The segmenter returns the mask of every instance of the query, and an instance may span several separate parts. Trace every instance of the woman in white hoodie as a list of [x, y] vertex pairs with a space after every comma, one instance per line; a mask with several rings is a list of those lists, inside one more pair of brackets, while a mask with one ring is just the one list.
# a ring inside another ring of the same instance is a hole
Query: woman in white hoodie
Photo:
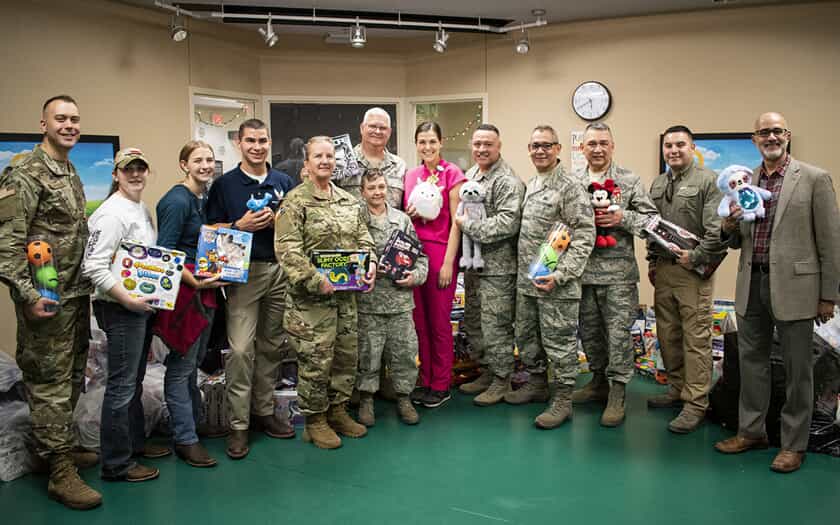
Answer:
[[[110, 195], [88, 220], [90, 235], [83, 265], [83, 272], [96, 286], [93, 307], [98, 324], [106, 332], [108, 343], [108, 376], [102, 411], [101, 426], [101, 438], [102, 478], [106, 480], [144, 481], [154, 479], [159, 475], [158, 469], [136, 463], [133, 458], [141, 455], [150, 456], [148, 449], [144, 444], [144, 418], [141, 400], [143, 379], [146, 367], [146, 356], [151, 336], [150, 323], [153, 313], [150, 303], [154, 298], [140, 299], [131, 297], [110, 271], [112, 258], [123, 239], [133, 240], [148, 246], [156, 243], [156, 234], [149, 211], [140, 198], [149, 174], [149, 162], [138, 148], [126, 148], [117, 153], [114, 160], [113, 182]], [[155, 455], [160, 456], [169, 453], [168, 449]]]

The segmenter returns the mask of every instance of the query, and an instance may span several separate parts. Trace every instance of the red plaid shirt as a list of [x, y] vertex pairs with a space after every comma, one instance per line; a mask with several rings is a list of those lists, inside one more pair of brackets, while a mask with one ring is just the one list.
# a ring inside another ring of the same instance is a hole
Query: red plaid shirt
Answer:
[[771, 233], [777, 205], [783, 182], [784, 174], [790, 163], [790, 155], [786, 153], [786, 159], [774, 172], [768, 175], [764, 163], [762, 164], [758, 180], [758, 186], [771, 192], [773, 197], [764, 203], [766, 216], [762, 219], [756, 219], [753, 234], [753, 265], [764, 265], [769, 264], [769, 252]]

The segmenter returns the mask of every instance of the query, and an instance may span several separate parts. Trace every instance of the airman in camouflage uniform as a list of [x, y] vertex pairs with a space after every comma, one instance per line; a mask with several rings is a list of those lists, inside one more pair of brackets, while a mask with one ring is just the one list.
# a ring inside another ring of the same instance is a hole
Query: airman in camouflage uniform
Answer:
[[[385, 277], [378, 279], [376, 287], [372, 293], [358, 295], [357, 300], [359, 316], [359, 373], [356, 386], [360, 392], [359, 421], [367, 426], [373, 426], [375, 422], [373, 395], [379, 390], [381, 366], [384, 354], [389, 365], [390, 377], [397, 396], [397, 409], [401, 420], [407, 424], [415, 424], [420, 420], [408, 396], [416, 385], [418, 372], [415, 360], [418, 352], [418, 341], [412, 313], [415, 306], [412, 287], [423, 284], [426, 280], [428, 271], [428, 257], [421, 253], [410, 276], [397, 282]], [[386, 203], [387, 184], [380, 172], [368, 171], [363, 178], [362, 195], [368, 204], [363, 208], [363, 216], [376, 247], [376, 253], [381, 256], [388, 240], [394, 231], [401, 231], [416, 241], [417, 235], [410, 219], [407, 215]]]
[[[515, 404], [548, 399], [547, 368], [551, 368], [554, 392], [548, 407], [535, 420], [536, 426], [547, 429], [559, 426], [572, 415], [571, 395], [578, 371], [576, 332], [581, 294], [581, 277], [594, 244], [595, 230], [592, 207], [588, 195], [577, 181], [566, 173], [557, 157], [560, 151], [556, 132], [549, 126], [539, 126], [533, 132], [529, 146], [531, 159], [538, 173], [528, 181], [524, 198], [518, 248], [517, 296], [515, 333], [523, 360], [530, 374], [529, 381], [519, 389], [505, 395], [505, 401]], [[550, 231], [559, 221], [570, 227], [572, 239], [567, 249], [560, 257], [552, 274], [531, 280], [528, 275], [530, 267]]]
[[484, 267], [483, 272], [467, 271], [465, 278], [465, 292], [468, 296], [465, 307], [465, 322], [469, 337], [477, 333], [480, 359], [486, 370], [476, 381], [461, 386], [460, 392], [477, 395], [473, 403], [479, 406], [488, 406], [501, 402], [510, 388], [510, 376], [513, 370], [514, 360], [513, 354], [517, 264], [516, 245], [521, 216], [521, 205], [526, 187], [500, 155], [501, 143], [498, 130], [494, 125], [482, 124], [473, 134], [471, 145], [473, 158], [477, 162], [466, 174], [467, 179], [477, 181], [485, 190], [484, 204], [487, 218], [480, 222], [461, 216], [454, 218], [462, 231], [481, 244]]
[[596, 226], [607, 228], [616, 240], [616, 246], [594, 249], [582, 276], [582, 296], [580, 304], [580, 332], [582, 345], [594, 377], [584, 388], [573, 393], [572, 402], [607, 401], [607, 407], [602, 415], [601, 425], [612, 427], [617, 426], [624, 421], [625, 387], [633, 377], [634, 355], [630, 331], [638, 306], [638, 287], [639, 273], [634, 251], [634, 236], [640, 236], [646, 219], [658, 212], [638, 176], [612, 162], [614, 143], [611, 131], [605, 123], [595, 123], [587, 126], [581, 150], [587, 159], [587, 167], [575, 174], [584, 189], [594, 182], [602, 184], [608, 179], [613, 181], [618, 189], [613, 200], [621, 209], [596, 218]]
[[[345, 411], [345, 403], [349, 400], [356, 381], [358, 333], [356, 294], [352, 292], [333, 293], [330, 285], [309, 260], [311, 251], [321, 249], [356, 249], [374, 251], [374, 245], [366, 226], [361, 207], [355, 198], [328, 180], [334, 165], [334, 150], [328, 137], [315, 137], [308, 142], [306, 166], [310, 177], [288, 194], [276, 219], [275, 232], [275, 249], [278, 260], [289, 280], [287, 291], [284, 325], [299, 361], [298, 397], [300, 410], [308, 417], [304, 438], [323, 448], [334, 448], [341, 445], [333, 430], [351, 437], [361, 437], [366, 433], [365, 428], [349, 418]], [[320, 440], [326, 434], [328, 439]]]
[[[101, 504], [101, 496], [79, 478], [72, 454], [76, 440], [71, 418], [82, 388], [90, 333], [90, 304], [91, 282], [82, 276], [81, 263], [88, 238], [85, 198], [80, 178], [67, 156], [78, 140], [80, 119], [77, 105], [70, 96], [58, 96], [44, 104], [41, 126], [45, 140], [30, 153], [5, 170], [0, 178], [0, 279], [9, 286], [17, 317], [17, 343], [16, 360], [22, 371], [29, 401], [36, 452], [50, 466], [49, 496], [72, 508], [87, 509]], [[51, 244], [54, 264], [58, 273], [58, 292], [61, 303], [56, 313], [54, 303], [40, 296], [32, 282], [26, 254], [27, 237], [41, 235]]]

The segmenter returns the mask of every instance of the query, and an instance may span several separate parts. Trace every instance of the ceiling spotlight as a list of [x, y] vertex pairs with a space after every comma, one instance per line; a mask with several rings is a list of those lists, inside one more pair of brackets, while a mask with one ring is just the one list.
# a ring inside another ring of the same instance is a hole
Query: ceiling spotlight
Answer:
[[267, 46], [272, 47], [277, 43], [279, 39], [278, 35], [274, 31], [272, 25], [272, 18], [270, 13], [266, 24], [266, 28], [259, 27], [258, 31], [262, 36]]
[[442, 28], [442, 24], [439, 23], [439, 28], [436, 32], [435, 43], [434, 41], [433, 48], [437, 53], [443, 53], [446, 51], [449, 34]]
[[517, 53], [523, 55], [528, 53], [530, 49], [530, 43], [528, 35], [523, 27], [521, 36], [517, 40], [515, 45], [515, 49]]
[[170, 25], [170, 35], [173, 41], [178, 42], [184, 41], [187, 38], [189, 34], [179, 10], [177, 10], [175, 15], [173, 15]]
[[352, 28], [350, 36], [350, 43], [353, 48], [363, 48], [366, 43], [366, 27], [359, 25], [359, 19], [357, 16], [356, 22], [356, 26]]
[[545, 16], [546, 14], [546, 10], [542, 9], [532, 9], [531, 14], [536, 18], [536, 22], [541, 25], [545, 25], [546, 21]]

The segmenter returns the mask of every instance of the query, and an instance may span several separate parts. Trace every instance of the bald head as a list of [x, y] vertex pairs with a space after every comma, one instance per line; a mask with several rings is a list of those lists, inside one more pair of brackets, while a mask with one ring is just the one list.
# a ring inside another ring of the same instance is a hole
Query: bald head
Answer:
[[775, 112], [767, 112], [758, 116], [754, 124], [754, 130], [758, 130], [766, 128], [780, 127], [784, 129], [788, 129], [787, 122], [782, 114]]

